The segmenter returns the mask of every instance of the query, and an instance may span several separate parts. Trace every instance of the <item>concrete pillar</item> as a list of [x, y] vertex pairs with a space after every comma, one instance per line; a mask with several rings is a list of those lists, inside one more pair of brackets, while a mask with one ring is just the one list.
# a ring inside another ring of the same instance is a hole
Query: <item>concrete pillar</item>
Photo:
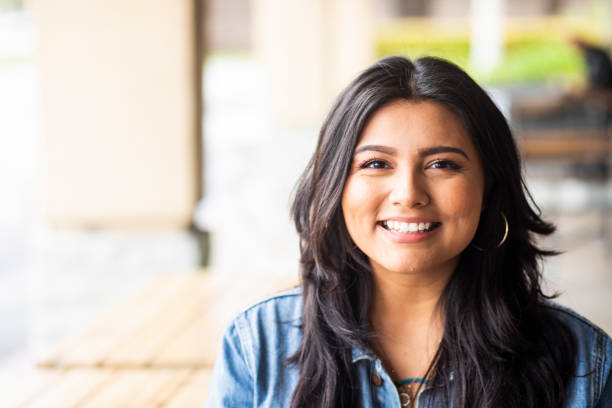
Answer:
[[327, 31], [329, 39], [323, 38], [323, 46], [328, 55], [328, 64], [331, 70], [332, 76], [327, 86], [325, 97], [330, 100], [336, 96], [342, 88], [344, 88], [353, 77], [373, 62], [375, 49], [374, 38], [374, 26], [375, 20], [373, 4], [367, 0], [337, 0], [323, 3], [329, 8], [330, 17], [327, 23]]
[[318, 123], [329, 108], [333, 98], [352, 77], [372, 62], [374, 53], [373, 36], [374, 15], [371, 0], [254, 0], [254, 50], [264, 64], [268, 75], [269, 103], [277, 123], [295, 125]]
[[28, 5], [33, 16], [37, 36], [36, 65], [39, 72], [41, 126], [43, 207], [45, 218], [51, 224], [62, 227], [184, 227], [190, 224], [193, 211], [200, 194], [200, 64], [197, 20], [198, 0], [29, 0]]

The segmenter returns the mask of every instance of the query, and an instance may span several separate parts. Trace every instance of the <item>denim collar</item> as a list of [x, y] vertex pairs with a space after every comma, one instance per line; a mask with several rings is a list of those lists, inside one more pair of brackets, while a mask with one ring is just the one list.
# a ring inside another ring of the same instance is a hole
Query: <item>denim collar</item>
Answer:
[[[376, 355], [370, 350], [365, 350], [359, 347], [352, 347], [352, 363], [354, 364], [358, 362], [363, 360], [367, 360], [371, 362], [376, 362], [382, 366], [382, 364]], [[452, 382], [454, 378], [454, 374], [452, 370], [448, 373], [448, 380]], [[427, 384], [423, 389], [427, 389], [431, 388], [431, 385]]]
[[352, 350], [352, 363], [355, 363], [362, 360], [366, 360], [373, 361], [377, 359], [376, 355], [374, 355], [372, 351], [368, 350], [363, 350], [362, 348], [358, 347], [353, 347]]

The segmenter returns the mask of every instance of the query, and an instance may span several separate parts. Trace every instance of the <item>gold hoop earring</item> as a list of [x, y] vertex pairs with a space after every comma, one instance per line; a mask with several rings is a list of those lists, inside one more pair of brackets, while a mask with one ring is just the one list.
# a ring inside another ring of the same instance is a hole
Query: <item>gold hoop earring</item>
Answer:
[[[509, 230], [509, 224], [507, 219], [505, 215], [502, 211], [499, 211], [504, 221], [505, 227], [503, 237], [495, 247], [495, 249], [500, 248], [505, 242], [508, 236]], [[485, 252], [486, 250], [474, 244], [472, 244], [473, 247], [478, 250], [482, 252]]]

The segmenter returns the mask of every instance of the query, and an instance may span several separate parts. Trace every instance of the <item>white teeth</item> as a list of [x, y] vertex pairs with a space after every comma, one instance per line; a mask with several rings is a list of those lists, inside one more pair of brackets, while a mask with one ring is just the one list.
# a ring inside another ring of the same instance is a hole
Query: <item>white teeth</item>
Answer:
[[424, 223], [411, 223], [401, 222], [394, 220], [388, 220], [383, 222], [383, 225], [388, 229], [396, 232], [405, 233], [409, 233], [424, 232], [430, 230], [433, 224], [428, 222]]

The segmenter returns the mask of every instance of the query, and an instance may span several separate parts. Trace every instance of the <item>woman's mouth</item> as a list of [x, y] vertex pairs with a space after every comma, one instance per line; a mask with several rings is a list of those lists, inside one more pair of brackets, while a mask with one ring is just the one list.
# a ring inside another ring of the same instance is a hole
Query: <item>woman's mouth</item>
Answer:
[[387, 220], [379, 222], [382, 227], [390, 231], [407, 234], [430, 232], [442, 224], [438, 222], [405, 222], [394, 220]]

